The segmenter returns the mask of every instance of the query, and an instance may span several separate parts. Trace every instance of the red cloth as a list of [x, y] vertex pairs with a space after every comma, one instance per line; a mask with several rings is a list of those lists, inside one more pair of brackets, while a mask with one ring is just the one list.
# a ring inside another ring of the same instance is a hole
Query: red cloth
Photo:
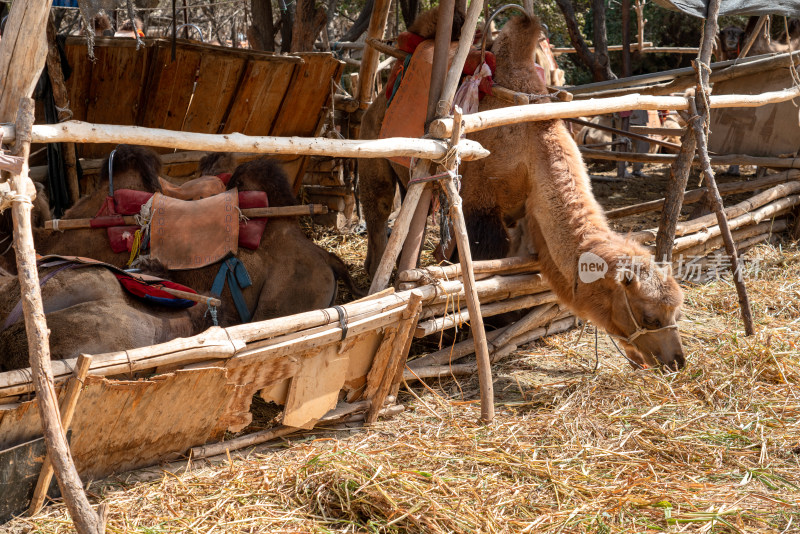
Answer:
[[232, 173], [226, 172], [225, 173], [221, 173], [216, 176], [227, 186], [229, 182], [232, 177]]
[[135, 215], [140, 213], [141, 207], [149, 201], [153, 194], [148, 192], [128, 189], [119, 189], [114, 192], [114, 202], [116, 213], [123, 215]]
[[[239, 246], [254, 250], [258, 248], [267, 223], [267, 218], [256, 218], [245, 221], [240, 221], [239, 226]], [[239, 205], [240, 209], [256, 208], [269, 206], [268, 199], [266, 193], [262, 191], [243, 191], [239, 193]]]
[[[403, 32], [397, 36], [397, 48], [408, 53], [412, 53], [416, 50], [417, 46], [425, 40], [422, 36], [409, 32]], [[461, 75], [473, 75], [480, 64], [481, 58], [481, 54], [480, 49], [471, 49], [468, 55]], [[403, 61], [398, 60], [394, 64], [389, 76], [385, 91], [385, 95], [387, 99], [391, 98], [397, 77], [403, 69]], [[491, 94], [492, 81], [490, 76], [482, 81], [479, 89], [480, 93], [480, 98], [487, 94]], [[485, 61], [494, 75], [496, 68], [496, 61], [494, 55], [490, 52], [486, 52], [485, 57]]]
[[115, 253], [130, 252], [132, 248], [135, 232], [141, 228], [138, 226], [133, 225], [131, 226], [113, 226], [107, 228], [107, 232], [112, 251]]

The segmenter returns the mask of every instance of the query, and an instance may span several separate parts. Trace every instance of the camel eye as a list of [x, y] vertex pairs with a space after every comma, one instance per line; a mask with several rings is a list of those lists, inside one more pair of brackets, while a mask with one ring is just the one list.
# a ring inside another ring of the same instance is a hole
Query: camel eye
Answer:
[[647, 328], [656, 329], [661, 328], [662, 324], [660, 320], [656, 318], [653, 318], [645, 316], [644, 319], [644, 324]]

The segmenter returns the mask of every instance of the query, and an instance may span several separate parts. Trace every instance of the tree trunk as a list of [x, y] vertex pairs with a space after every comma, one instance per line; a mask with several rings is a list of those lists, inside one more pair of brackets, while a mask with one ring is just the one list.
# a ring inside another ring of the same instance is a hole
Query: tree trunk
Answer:
[[278, 0], [281, 11], [281, 53], [289, 53], [291, 50], [293, 34], [294, 15], [295, 13], [293, 5], [287, 6], [285, 0]]
[[314, 42], [327, 21], [327, 15], [325, 9], [316, 6], [316, 0], [297, 0], [295, 17], [293, 29], [291, 52], [313, 51], [314, 47]]
[[419, 11], [419, 0], [399, 0], [399, 2], [403, 20], [405, 21], [406, 28], [410, 26], [416, 17]]
[[602, 81], [616, 78], [609, 65], [607, 38], [606, 32], [605, 11], [603, 0], [592, 0], [593, 5], [594, 41], [595, 52], [591, 51], [582, 36], [580, 30], [571, 0], [555, 0], [558, 6], [564, 16], [571, 43], [576, 50], [578, 58], [590, 70], [595, 81]]
[[248, 34], [251, 46], [257, 50], [274, 51], [274, 32], [273, 13], [271, 0], [251, 0], [252, 25]]
[[357, 40], [368, 28], [375, 2], [374, 0], [367, 0], [363, 8], [353, 25], [341, 39], [342, 42], [352, 42]]

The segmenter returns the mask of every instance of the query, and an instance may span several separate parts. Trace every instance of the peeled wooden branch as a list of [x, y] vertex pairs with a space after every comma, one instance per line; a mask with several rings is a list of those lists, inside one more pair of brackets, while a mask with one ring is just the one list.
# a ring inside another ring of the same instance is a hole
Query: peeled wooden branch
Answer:
[[[394, 138], [371, 140], [344, 140], [320, 138], [257, 136], [249, 136], [237, 133], [223, 134], [209, 134], [173, 131], [146, 127], [95, 124], [78, 121], [69, 121], [54, 125], [33, 125], [32, 141], [39, 143], [67, 142], [86, 143], [122, 143], [190, 150], [202, 150], [220, 152], [248, 152], [268, 154], [287, 154], [366, 158], [379, 158], [401, 156], [429, 159], [437, 159], [446, 155], [448, 148], [446, 143], [433, 139]], [[459, 153], [463, 160], [470, 161], [488, 156], [489, 152], [474, 141], [464, 139], [459, 144]], [[3, 124], [5, 141], [12, 141], [15, 136], [14, 127]]]
[[[640, 162], [662, 164], [670, 164], [678, 158], [678, 154], [653, 154], [630, 152], [613, 152], [588, 148], [580, 147], [581, 152], [585, 159]], [[774, 168], [800, 168], [800, 158], [762, 157], [739, 154], [728, 154], [730, 155], [711, 156], [711, 165], [750, 165]], [[696, 156], [693, 160], [693, 164], [700, 164]]]
[[[741, 216], [765, 205], [777, 199], [784, 199], [795, 193], [800, 192], [800, 182], [794, 181], [776, 186], [735, 205], [725, 209], [726, 217], [733, 219]], [[701, 217], [680, 223], [675, 228], [674, 236], [682, 236], [694, 233], [715, 225], [716, 219], [716, 214], [709, 214]], [[640, 243], [656, 237], [657, 229], [648, 229], [631, 234], [630, 238]]]
[[[780, 219], [778, 220], [772, 220], [753, 225], [743, 227], [733, 232], [733, 239], [737, 244], [737, 248], [742, 243], [749, 241], [753, 236], [765, 234], [776, 234], [785, 230], [789, 227], [786, 219]], [[685, 258], [702, 257], [718, 249], [724, 245], [723, 240], [721, 236], [716, 236], [700, 244], [681, 250], [679, 255]]]
[[[294, 217], [329, 213], [327, 206], [316, 204], [308, 204], [304, 205], [258, 208], [249, 208], [240, 210], [243, 216], [249, 218], [274, 217]], [[48, 230], [66, 230], [91, 228], [92, 219], [58, 219], [45, 222], [44, 228]], [[138, 223], [135, 216], [122, 216], [123, 222], [128, 225], [137, 225]]]
[[[787, 209], [800, 204], [800, 195], [794, 195], [792, 196], [778, 200], [759, 209], [736, 218], [729, 220], [729, 228], [734, 229], [750, 224], [755, 224], [766, 219], [773, 217]], [[675, 240], [674, 246], [674, 250], [679, 251], [704, 242], [713, 237], [720, 235], [720, 230], [719, 226], [712, 226], [701, 231]]]
[[[470, 375], [477, 372], [477, 365], [473, 364], [451, 364], [453, 365], [416, 366], [408, 368], [404, 371], [403, 378], [407, 381], [429, 378]], [[545, 327], [536, 328], [513, 339], [511, 343], [516, 347], [529, 343], [548, 335], [554, 335], [570, 329], [575, 326], [575, 319], [572, 315], [558, 320]], [[457, 359], [453, 357], [453, 362]]]
[[511, 342], [513, 338], [517, 337], [532, 329], [547, 323], [555, 317], [559, 312], [559, 308], [558, 304], [552, 303], [547, 303], [536, 307], [525, 316], [513, 324], [493, 341], [490, 348], [493, 353], [507, 344]]
[[[727, 195], [752, 191], [772, 186], [789, 181], [800, 179], [800, 171], [794, 169], [765, 176], [759, 179], [721, 184], [719, 186], [720, 194]], [[605, 211], [609, 220], [661, 209], [664, 205], [665, 198], [655, 200]], [[683, 200], [683, 206], [700, 201], [708, 189], [704, 187], [685, 192]]]
[[[91, 356], [79, 355], [74, 375], [67, 386], [60, 409], [62, 426], [65, 432], [69, 430], [81, 391], [91, 363]], [[28, 514], [33, 516], [41, 509], [51, 482], [54, 471], [49, 456], [46, 456], [42, 465], [42, 469], [29, 507]]]
[[[547, 292], [534, 295], [529, 295], [484, 305], [480, 307], [482, 316], [492, 316], [508, 312], [540, 305], [544, 303], [555, 302], [557, 297], [551, 292]], [[454, 313], [419, 323], [415, 332], [415, 337], [423, 337], [470, 321], [471, 314], [468, 309], [464, 308]]]
[[[633, 94], [624, 96], [601, 99], [594, 99], [566, 102], [535, 104], [483, 111], [464, 116], [464, 132], [468, 133], [506, 125], [530, 121], [572, 118], [623, 111], [632, 109], [655, 110], [661, 109], [682, 110], [688, 109], [687, 99], [683, 97], [655, 96]], [[783, 102], [800, 96], [800, 86], [789, 89], [764, 93], [759, 95], [713, 95], [709, 97], [710, 108], [745, 107], [756, 107], [771, 103]], [[432, 122], [429, 131], [436, 138], [447, 138], [452, 133], [453, 119], [445, 118]]]
[[[532, 257], [513, 257], [494, 260], [480, 260], [473, 263], [474, 274], [490, 273], [497, 274], [506, 273], [510, 271], [523, 272], [527, 270], [534, 271], [538, 270], [538, 262]], [[454, 279], [462, 276], [461, 263], [443, 266], [432, 266], [402, 271], [398, 275], [398, 280], [405, 282], [419, 281], [431, 278], [438, 279]]]

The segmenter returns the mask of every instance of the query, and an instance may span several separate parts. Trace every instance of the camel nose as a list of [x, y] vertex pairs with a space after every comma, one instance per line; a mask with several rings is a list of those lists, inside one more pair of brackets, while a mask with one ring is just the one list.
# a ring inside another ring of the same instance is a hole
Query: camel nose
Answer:
[[666, 365], [666, 367], [673, 371], [678, 371], [685, 366], [685, 359], [684, 355], [682, 351], [673, 354], [671, 358]]

